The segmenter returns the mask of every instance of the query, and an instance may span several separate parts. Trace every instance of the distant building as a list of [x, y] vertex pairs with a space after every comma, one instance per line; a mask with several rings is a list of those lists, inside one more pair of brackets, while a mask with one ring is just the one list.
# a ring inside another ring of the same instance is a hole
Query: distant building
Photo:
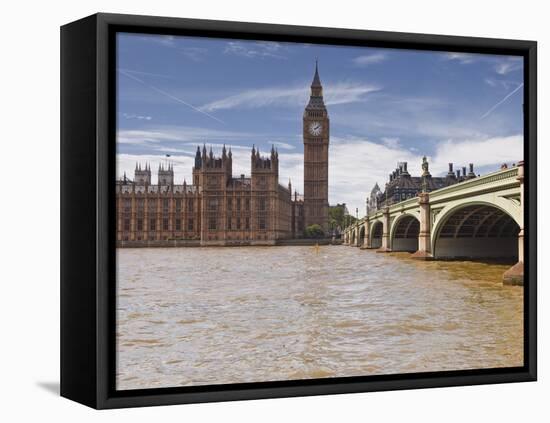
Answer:
[[380, 204], [382, 200], [383, 194], [377, 182], [375, 184], [371, 191], [369, 196], [366, 199], [366, 215], [370, 214], [370, 212], [377, 210], [380, 208]]
[[433, 177], [429, 171], [429, 164], [425, 156], [422, 163], [422, 175], [417, 177], [411, 176], [407, 169], [407, 162], [399, 162], [396, 168], [389, 176], [389, 180], [385, 185], [385, 189], [383, 193], [377, 183], [375, 184], [366, 200], [367, 215], [380, 209], [407, 199], [417, 197], [420, 192], [429, 192], [470, 179], [475, 178], [474, 165], [470, 162], [468, 173], [466, 167], [462, 167], [462, 172], [459, 170], [453, 172], [453, 163], [449, 163], [449, 168], [447, 174], [442, 177]]
[[269, 156], [263, 157], [254, 146], [251, 152], [251, 175], [232, 176], [232, 151], [224, 146], [220, 157], [215, 157], [211, 147], [208, 153], [206, 147], [197, 147], [191, 183], [175, 184], [173, 165], [159, 165], [157, 184], [152, 183], [150, 165], [136, 164], [133, 181], [125, 175], [116, 184], [117, 218], [117, 246], [161, 245], [166, 241], [193, 241], [205, 245], [275, 245], [278, 240], [303, 237], [304, 230], [308, 225], [319, 224], [328, 235], [328, 169], [329, 123], [328, 115], [323, 99], [323, 92], [316, 64], [309, 101], [303, 115], [304, 169], [304, 195], [300, 196], [293, 190], [289, 180], [288, 186], [279, 185], [279, 154], [273, 146]]

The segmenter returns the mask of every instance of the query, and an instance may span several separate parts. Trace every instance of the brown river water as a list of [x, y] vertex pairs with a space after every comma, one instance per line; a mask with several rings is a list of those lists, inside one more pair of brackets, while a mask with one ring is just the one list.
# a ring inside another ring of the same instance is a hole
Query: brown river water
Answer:
[[149, 388], [401, 373], [519, 366], [523, 366], [523, 287], [501, 285], [502, 273], [511, 265], [455, 261], [420, 262], [409, 259], [409, 253], [378, 254], [372, 251], [343, 246], [303, 247], [269, 247], [117, 249], [117, 389]]

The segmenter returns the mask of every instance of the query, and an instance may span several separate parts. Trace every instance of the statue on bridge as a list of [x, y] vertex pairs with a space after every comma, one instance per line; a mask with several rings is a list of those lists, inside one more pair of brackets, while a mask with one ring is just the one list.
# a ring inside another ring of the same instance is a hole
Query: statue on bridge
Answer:
[[429, 164], [425, 155], [422, 159], [422, 165], [421, 165], [423, 173], [422, 172], [422, 176], [430, 176], [429, 168]]

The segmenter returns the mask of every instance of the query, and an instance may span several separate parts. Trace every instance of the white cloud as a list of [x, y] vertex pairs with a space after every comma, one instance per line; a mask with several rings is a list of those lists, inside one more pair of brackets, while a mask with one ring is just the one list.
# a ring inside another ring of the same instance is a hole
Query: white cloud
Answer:
[[122, 113], [122, 115], [125, 119], [129, 119], [146, 120], [148, 121], [152, 120], [152, 117], [150, 116], [139, 115], [126, 113]]
[[[239, 108], [253, 108], [269, 106], [303, 106], [309, 95], [309, 89], [305, 83], [299, 86], [290, 88], [285, 87], [262, 88], [249, 90], [205, 104], [199, 108], [207, 112], [212, 112], [217, 110]], [[335, 105], [362, 101], [367, 94], [380, 90], [380, 88], [373, 85], [368, 85], [359, 83], [345, 82], [341, 82], [333, 85], [327, 84], [325, 90], [325, 103], [328, 105]]]
[[387, 147], [394, 148], [398, 148], [400, 147], [399, 138], [393, 137], [382, 137], [381, 140]]
[[512, 135], [514, 136], [488, 138], [481, 140], [476, 139], [472, 140], [464, 140], [457, 142], [450, 140], [437, 144], [434, 160], [435, 165], [434, 170], [437, 172], [443, 172], [446, 168], [444, 163], [449, 162], [464, 164], [472, 162], [478, 167], [487, 166], [495, 166], [495, 171], [501, 163], [517, 162], [523, 159], [523, 135]]
[[508, 91], [515, 88], [521, 84], [523, 84], [521, 82], [516, 80], [502, 79], [490, 78], [486, 78], [485, 81], [489, 86], [496, 88], [504, 89], [504, 90]]
[[518, 70], [523, 69], [523, 59], [516, 57], [510, 57], [500, 61], [496, 64], [494, 69], [498, 74], [502, 75], [506, 75], [510, 73]]
[[158, 127], [141, 130], [119, 130], [117, 134], [117, 143], [135, 145], [147, 145], [171, 142], [190, 143], [195, 145], [206, 143], [210, 145], [212, 141], [226, 142], [252, 138], [257, 135], [251, 133], [241, 132], [226, 131], [195, 127], [175, 126], [160, 126]]
[[[472, 64], [481, 61], [493, 64], [493, 68], [496, 73], [500, 75], [505, 75], [511, 72], [519, 70], [523, 68], [523, 60], [521, 57], [513, 56], [496, 56], [467, 53], [459, 53], [449, 52], [451, 53], [446, 53], [444, 57], [448, 60], [452, 60], [457, 61], [461, 64]], [[485, 79], [491, 86], [494, 81]]]
[[250, 108], [261, 107], [273, 105], [286, 105], [290, 104], [294, 105], [299, 104], [299, 99], [303, 101], [307, 92], [302, 86], [298, 88], [268, 88], [248, 90], [241, 93], [210, 102], [200, 107], [201, 110], [212, 112], [218, 110], [231, 109], [239, 107]]
[[330, 113], [332, 121], [348, 128], [356, 134], [368, 134], [373, 137], [380, 138], [400, 138], [405, 143], [413, 137], [423, 137], [432, 140], [453, 138], [462, 139], [473, 137], [481, 137], [487, 133], [502, 133], [502, 128], [488, 128], [489, 122], [481, 124], [478, 119], [479, 115], [467, 116], [456, 113], [457, 107], [444, 99], [428, 97], [398, 97], [377, 93], [375, 99], [366, 104], [362, 111], [354, 110], [334, 110]]
[[387, 59], [387, 55], [382, 53], [375, 53], [371, 54], [363, 55], [357, 57], [353, 59], [353, 63], [358, 66], [365, 67], [373, 64], [377, 64], [382, 62], [386, 60]]
[[285, 59], [287, 58], [279, 53], [282, 48], [281, 43], [273, 42], [246, 42], [228, 41], [224, 50], [224, 54], [235, 55], [248, 58], [267, 58], [265, 57], [280, 59]]
[[175, 36], [167, 35], [146, 35], [142, 36], [143, 41], [144, 40], [160, 44], [164, 46], [171, 47], [175, 46], [176, 44], [176, 38]]
[[208, 52], [209, 51], [205, 48], [195, 47], [181, 47], [177, 49], [184, 55], [184, 56], [193, 61], [198, 62], [202, 61]]
[[380, 91], [382, 87], [358, 83], [342, 82], [334, 85], [328, 84], [326, 89], [325, 102], [327, 106], [359, 102], [365, 100], [367, 94]]
[[208, 52], [207, 48], [197, 47], [190, 47], [185, 45], [186, 41], [185, 37], [178, 37], [170, 35], [145, 35], [141, 37], [142, 40], [157, 44], [166, 47], [175, 49], [181, 52], [184, 56], [193, 61], [201, 61]]
[[420, 165], [420, 156], [399, 147], [376, 143], [366, 138], [348, 138], [333, 144], [330, 148], [329, 173], [329, 196], [331, 203], [346, 203], [350, 212], [354, 214], [357, 207], [361, 216], [365, 213], [365, 198], [376, 182], [383, 188], [389, 173], [394, 169], [398, 161], [406, 161], [410, 164], [409, 171], [413, 172]]
[[475, 62], [481, 57], [478, 55], [467, 53], [450, 52], [445, 54], [445, 58], [448, 60], [452, 60], [457, 61], [461, 64], [470, 64]]
[[288, 150], [292, 150], [296, 148], [295, 146], [288, 143], [276, 141], [271, 141], [273, 142], [268, 142], [268, 144], [272, 144], [276, 147], [280, 149]]

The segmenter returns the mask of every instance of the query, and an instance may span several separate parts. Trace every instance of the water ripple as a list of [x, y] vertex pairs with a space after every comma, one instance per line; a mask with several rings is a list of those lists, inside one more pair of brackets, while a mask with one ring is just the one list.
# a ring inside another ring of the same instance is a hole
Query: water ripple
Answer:
[[164, 249], [121, 249], [117, 251], [118, 278], [117, 285], [117, 389], [128, 389], [230, 383], [497, 367], [521, 366], [523, 362], [523, 288], [502, 286], [500, 278], [509, 265], [465, 262], [416, 262], [403, 253], [382, 254], [341, 246], [325, 246], [317, 253], [309, 247], [269, 247]]

